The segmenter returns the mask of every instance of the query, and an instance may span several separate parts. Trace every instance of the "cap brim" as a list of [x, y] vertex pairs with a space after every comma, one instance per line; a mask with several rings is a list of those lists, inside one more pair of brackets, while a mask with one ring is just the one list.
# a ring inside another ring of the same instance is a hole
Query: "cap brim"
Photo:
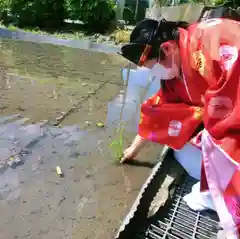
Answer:
[[140, 58], [146, 46], [145, 44], [131, 43], [132, 44], [128, 44], [124, 45], [121, 49], [121, 52], [119, 54], [131, 62], [132, 62], [137, 65], [138, 65]]

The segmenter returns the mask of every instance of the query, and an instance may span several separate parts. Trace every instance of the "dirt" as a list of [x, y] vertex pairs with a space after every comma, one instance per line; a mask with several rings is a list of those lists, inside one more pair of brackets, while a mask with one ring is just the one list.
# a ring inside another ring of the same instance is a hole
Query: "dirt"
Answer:
[[[110, 142], [119, 136], [116, 132], [120, 122], [124, 122], [124, 147], [128, 146], [136, 133], [139, 116], [139, 106], [143, 99], [158, 89], [154, 85], [149, 92], [148, 83], [130, 82], [127, 86], [120, 77], [120, 68], [126, 65], [126, 61], [116, 55], [110, 55], [50, 45], [7, 40], [1, 40], [0, 75], [0, 147], [1, 151], [0, 180], [0, 205], [1, 217], [0, 221], [1, 239], [20, 238], [49, 238], [53, 239], [66, 238], [76, 238], [107, 239], [113, 238], [124, 216], [130, 208], [142, 184], [146, 179], [161, 150], [159, 145], [149, 145], [137, 159], [141, 162], [149, 162], [148, 167], [144, 166], [118, 165], [114, 153], [109, 148]], [[7, 162], [12, 153], [13, 149], [20, 154], [22, 164], [12, 168], [8, 166]], [[65, 112], [70, 112], [60, 125], [53, 126], [53, 122]], [[60, 166], [64, 174], [62, 179], [56, 173], [56, 166]], [[48, 120], [49, 124], [39, 126], [39, 121]], [[105, 127], [97, 127], [97, 122], [102, 122]], [[19, 114], [11, 118], [3, 118], [14, 114]]]
[[[26, 116], [31, 116], [31, 119], [37, 121], [42, 119], [58, 117], [61, 112], [66, 112], [73, 106], [83, 101], [91, 95], [93, 95], [107, 83], [113, 87], [123, 85], [119, 82], [119, 70], [122, 65], [126, 64], [122, 58], [114, 55], [109, 55], [102, 53], [96, 53], [51, 45], [42, 45], [34, 43], [30, 43], [9, 41], [2, 40], [1, 65], [2, 72], [1, 76], [1, 104], [0, 113], [7, 114], [13, 112], [23, 111]], [[115, 94], [109, 91], [109, 99]]]

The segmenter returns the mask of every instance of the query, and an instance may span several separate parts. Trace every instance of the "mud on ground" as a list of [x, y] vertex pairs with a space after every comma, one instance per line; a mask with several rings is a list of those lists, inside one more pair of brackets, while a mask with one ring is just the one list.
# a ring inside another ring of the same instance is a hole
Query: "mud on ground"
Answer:
[[[1, 40], [0, 75], [0, 136], [1, 161], [0, 172], [0, 209], [1, 213], [0, 226], [0, 238], [6, 239], [15, 238], [48, 238], [109, 239], [113, 237], [123, 218], [131, 206], [142, 184], [145, 180], [160, 152], [160, 147], [150, 145], [137, 160], [150, 162], [149, 167], [136, 167], [128, 165], [120, 166], [116, 164], [116, 158], [109, 148], [111, 141], [117, 137], [116, 129], [121, 121], [125, 122], [124, 139], [124, 147], [128, 145], [136, 133], [140, 100], [139, 95], [145, 95], [144, 90], [146, 85], [133, 82], [127, 86], [120, 78], [120, 68], [127, 63], [118, 56], [96, 53], [57, 46], [6, 40]], [[22, 164], [12, 168], [7, 165], [7, 161], [12, 152], [13, 148], [20, 153]], [[54, 123], [58, 117], [72, 109], [75, 109], [56, 127], [49, 125], [39, 126], [39, 122], [46, 120]], [[64, 173], [64, 178], [60, 178], [56, 173], [55, 167], [59, 165]], [[106, 127], [100, 128], [95, 125], [99, 122], [103, 122]], [[11, 118], [5, 118], [14, 114], [18, 114]]]

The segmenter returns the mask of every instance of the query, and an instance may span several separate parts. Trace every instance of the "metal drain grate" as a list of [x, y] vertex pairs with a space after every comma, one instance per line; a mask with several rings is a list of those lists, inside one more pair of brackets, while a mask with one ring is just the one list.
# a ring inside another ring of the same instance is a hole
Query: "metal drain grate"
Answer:
[[203, 212], [195, 212], [188, 208], [186, 204], [183, 200], [183, 196], [190, 192], [192, 188], [196, 181], [190, 177], [187, 176], [183, 184], [179, 186], [176, 190], [172, 200], [163, 212], [160, 210], [159, 214], [152, 220], [146, 228], [144, 232], [138, 234], [136, 238], [141, 239], [158, 239], [162, 238], [167, 239], [211, 239], [216, 238], [219, 227], [218, 224], [218, 218], [216, 213], [207, 211]]

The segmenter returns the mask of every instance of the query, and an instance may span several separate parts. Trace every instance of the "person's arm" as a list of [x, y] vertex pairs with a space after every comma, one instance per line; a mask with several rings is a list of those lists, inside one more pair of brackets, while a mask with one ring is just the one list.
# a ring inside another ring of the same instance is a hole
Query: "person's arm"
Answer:
[[137, 155], [141, 150], [147, 143], [147, 141], [139, 135], [137, 135], [133, 141], [130, 147], [128, 148], [124, 151], [123, 156], [120, 162], [122, 163], [126, 160], [132, 159], [133, 158], [137, 156]]
[[[123, 152], [123, 156], [120, 162], [124, 162], [126, 160], [132, 159], [137, 156], [142, 149], [147, 143], [152, 141], [156, 143], [163, 144], [169, 143], [168, 136], [168, 127], [165, 114], [170, 114], [174, 120], [178, 119], [179, 113], [184, 117], [180, 120], [184, 120], [183, 118], [189, 119], [194, 125], [196, 122], [191, 121], [191, 117], [186, 118], [186, 114], [193, 114], [193, 110], [187, 105], [180, 105], [181, 101], [179, 94], [172, 89], [181, 86], [177, 83], [181, 82], [177, 79], [165, 82], [165, 87], [161, 87], [159, 91], [142, 104], [141, 109], [141, 113], [139, 125], [138, 129], [138, 133], [130, 147], [129, 147]], [[175, 137], [170, 140], [175, 142], [176, 138], [183, 138], [181, 137]], [[169, 120], [169, 117], [166, 118]], [[199, 123], [197, 122], [197, 126]]]

